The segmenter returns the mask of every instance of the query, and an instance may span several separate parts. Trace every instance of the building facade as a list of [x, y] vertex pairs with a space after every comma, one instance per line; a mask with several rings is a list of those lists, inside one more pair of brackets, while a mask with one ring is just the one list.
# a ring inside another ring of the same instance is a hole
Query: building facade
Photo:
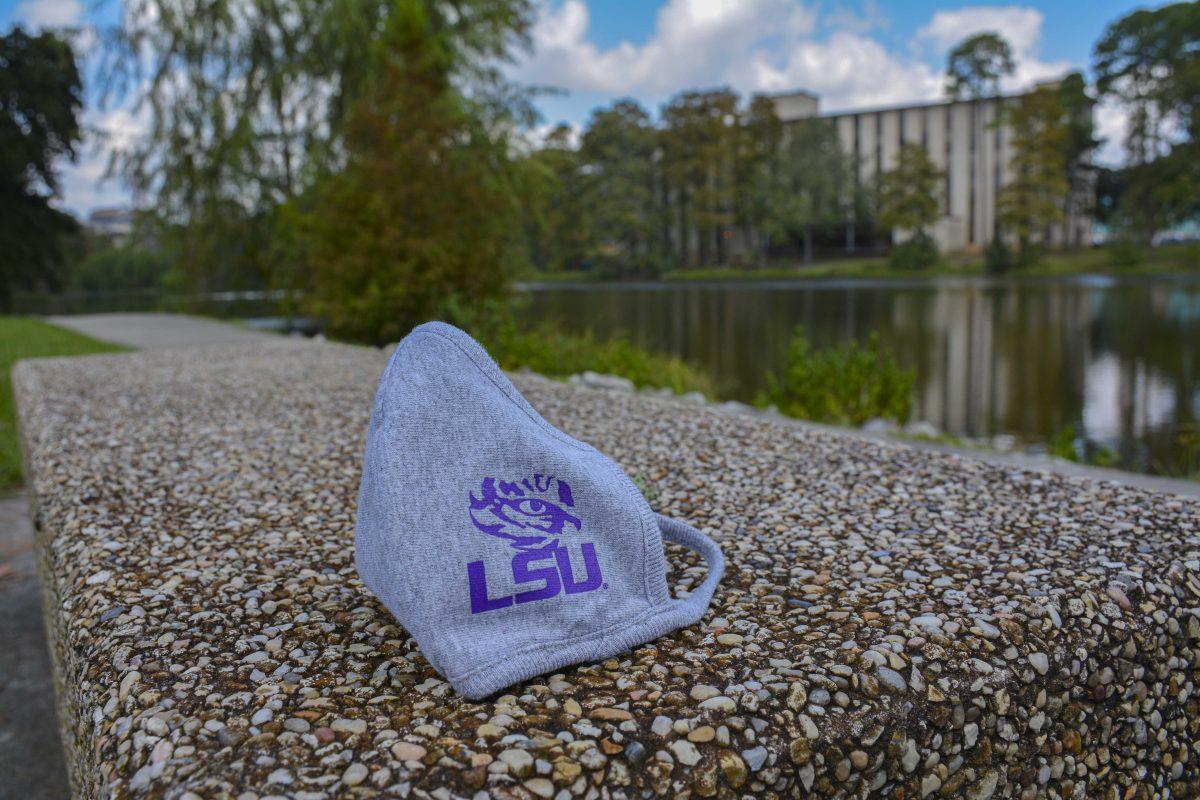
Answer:
[[[943, 215], [931, 232], [942, 251], [977, 251], [991, 242], [997, 232], [997, 197], [1010, 175], [1009, 165], [1012, 157], [1011, 131], [1002, 114], [1002, 105], [1012, 97], [987, 98], [975, 101], [951, 101], [820, 114], [818, 97], [808, 92], [794, 92], [773, 96], [777, 116], [785, 123], [816, 116], [832, 121], [845, 152], [855, 158], [859, 185], [869, 186], [894, 166], [903, 143], [919, 143], [945, 176], [941, 199]], [[1046, 236], [1050, 246], [1077, 246], [1091, 244], [1094, 185], [1084, 181], [1077, 196], [1066, 199], [1064, 220], [1048, 226]], [[848, 249], [853, 248], [852, 235], [847, 240]]]
[[88, 219], [88, 227], [96, 234], [111, 237], [119, 243], [128, 237], [133, 232], [134, 216], [132, 209], [120, 207], [103, 207], [92, 210]]

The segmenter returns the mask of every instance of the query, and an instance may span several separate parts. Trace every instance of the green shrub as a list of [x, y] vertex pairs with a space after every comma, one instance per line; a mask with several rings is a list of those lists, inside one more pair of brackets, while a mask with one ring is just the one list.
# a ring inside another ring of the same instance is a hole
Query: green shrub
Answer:
[[940, 258], [936, 243], [932, 237], [922, 232], [914, 235], [906, 241], [897, 244], [892, 247], [889, 258], [889, 262], [892, 268], [907, 271], [915, 271], [928, 268], [936, 264]]
[[715, 394], [713, 383], [707, 375], [678, 358], [651, 352], [620, 336], [600, 341], [590, 332], [579, 334], [566, 333], [546, 323], [527, 329], [518, 324], [521, 302], [494, 302], [476, 305], [468, 311], [454, 303], [447, 304], [442, 316], [469, 331], [481, 342], [504, 369], [526, 368], [543, 375], [558, 377], [589, 371], [628, 378], [638, 387], [666, 387], [677, 393], [699, 391], [711, 397]]
[[1195, 271], [1200, 270], [1200, 243], [1192, 242], [1182, 246], [1179, 251], [1179, 256], [1177, 262], [1182, 269], [1189, 271]]
[[821, 351], [814, 351], [801, 328], [797, 328], [790, 344], [783, 375], [768, 375], [768, 389], [759, 398], [759, 405], [775, 404], [782, 414], [826, 423], [860, 425], [872, 418], [881, 417], [903, 423], [909, 416], [913, 402], [914, 371], [900, 367], [891, 353], [881, 345], [877, 333], [873, 333], [865, 343], [851, 342]]
[[1047, 443], [1047, 452], [1051, 455], [1078, 463], [1103, 467], [1111, 467], [1117, 462], [1117, 456], [1113, 451], [1103, 445], [1078, 435], [1074, 425], [1067, 425], [1056, 433]]
[[1056, 433], [1047, 443], [1047, 452], [1052, 456], [1075, 462], [1080, 461], [1079, 443], [1074, 426], [1067, 425]]
[[995, 237], [985, 250], [985, 268], [988, 273], [996, 275], [1007, 273], [1014, 266], [1014, 260], [1012, 250], [1001, 237]]
[[1115, 267], [1126, 268], [1135, 267], [1141, 264], [1145, 258], [1145, 250], [1139, 244], [1124, 236], [1116, 238], [1105, 247], [1111, 264]]
[[90, 252], [75, 268], [75, 281], [81, 290], [89, 292], [112, 290], [154, 288], [160, 287], [170, 267], [168, 256], [163, 251], [135, 245], [107, 245]]
[[1016, 253], [1015, 260], [1016, 266], [1021, 269], [1029, 269], [1037, 266], [1042, 259], [1045, 251], [1045, 247], [1042, 243], [1036, 242], [1026, 242], [1023, 246], [1019, 247]]

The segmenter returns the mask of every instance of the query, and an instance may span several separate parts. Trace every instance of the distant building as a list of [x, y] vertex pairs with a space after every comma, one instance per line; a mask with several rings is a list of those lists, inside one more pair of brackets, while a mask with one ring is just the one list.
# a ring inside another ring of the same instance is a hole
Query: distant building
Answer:
[[133, 231], [134, 214], [131, 209], [119, 207], [106, 207], [94, 209], [90, 214], [88, 220], [88, 227], [96, 234], [109, 236], [119, 241], [129, 236]]
[[[1012, 155], [1011, 130], [1002, 118], [997, 124], [998, 110], [1013, 97], [988, 98], [977, 101], [947, 101], [820, 114], [816, 95], [800, 91], [773, 96], [776, 113], [785, 123], [818, 115], [833, 122], [844, 150], [856, 158], [859, 184], [872, 186], [877, 176], [893, 167], [902, 143], [919, 143], [945, 175], [942, 205], [943, 215], [931, 232], [942, 251], [977, 250], [989, 244], [996, 232], [997, 194], [1010, 178], [1009, 166]], [[1081, 196], [1067, 199], [1064, 220], [1047, 228], [1049, 243], [1054, 246], [1091, 244], [1092, 232], [1092, 205], [1094, 186], [1085, 182]], [[847, 249], [854, 250], [854, 224], [847, 223]]]

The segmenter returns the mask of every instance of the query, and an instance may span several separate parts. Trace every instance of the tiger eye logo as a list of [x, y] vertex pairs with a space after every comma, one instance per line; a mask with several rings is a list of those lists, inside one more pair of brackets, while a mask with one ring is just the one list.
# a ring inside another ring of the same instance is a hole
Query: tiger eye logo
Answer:
[[[484, 561], [474, 561], [467, 565], [471, 612], [475, 614], [555, 597], [563, 593], [571, 595], [594, 591], [602, 586], [603, 580], [594, 545], [590, 542], [560, 542], [566, 537], [574, 538], [583, 532], [583, 522], [573, 511], [575, 504], [572, 490], [566, 481], [550, 475], [536, 474], [516, 481], [484, 477], [478, 492], [469, 493], [469, 517], [478, 531], [504, 541], [516, 551], [511, 562], [513, 593], [491, 596]], [[571, 559], [571, 545], [577, 546], [584, 568], [583, 578], [577, 581]]]

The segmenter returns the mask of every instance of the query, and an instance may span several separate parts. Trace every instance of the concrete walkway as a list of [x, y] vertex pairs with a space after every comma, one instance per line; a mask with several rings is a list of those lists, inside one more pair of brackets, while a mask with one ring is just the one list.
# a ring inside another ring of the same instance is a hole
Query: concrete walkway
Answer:
[[61, 800], [70, 796], [58, 728], [51, 666], [41, 608], [40, 585], [35, 567], [33, 534], [26, 497], [19, 495], [0, 498], [0, 642], [4, 643], [0, 650], [0, 797], [33, 800]]
[[140, 349], [154, 349], [201, 345], [242, 343], [247, 344], [266, 341], [278, 341], [278, 336], [253, 330], [217, 320], [189, 315], [157, 313], [129, 313], [55, 316], [46, 318], [49, 322], [95, 338]]

